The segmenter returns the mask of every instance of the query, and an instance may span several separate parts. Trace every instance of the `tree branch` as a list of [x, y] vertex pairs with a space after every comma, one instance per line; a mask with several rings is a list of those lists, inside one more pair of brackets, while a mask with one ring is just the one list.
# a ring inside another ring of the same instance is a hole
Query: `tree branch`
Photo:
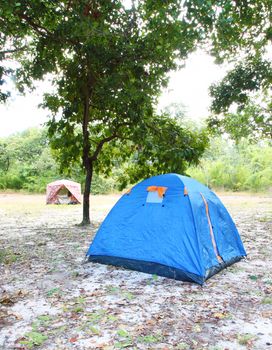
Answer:
[[22, 51], [28, 47], [25, 45], [19, 48], [12, 49], [1, 51], [0, 50], [0, 55], [5, 55], [10, 53], [14, 53], [17, 52]]
[[46, 35], [52, 35], [52, 33], [47, 29], [39, 24], [35, 23], [32, 18], [24, 14], [22, 14], [18, 13], [18, 17], [24, 20], [37, 32], [42, 35], [48, 34]]
[[118, 137], [119, 136], [115, 133], [110, 136], [105, 138], [99, 142], [93, 154], [90, 158], [91, 161], [93, 161], [97, 160], [97, 158], [105, 143], [109, 142], [114, 139]]
[[55, 35], [55, 33], [50, 31], [46, 28], [40, 24], [35, 22], [32, 18], [24, 14], [22, 14], [18, 13], [18, 17], [21, 19], [25, 20], [27, 24], [29, 24], [32, 29], [33, 29], [39, 34], [44, 37], [48, 37], [53, 40], [56, 41], [60, 41], [64, 43], [69, 43], [73, 45], [77, 45], [78, 43], [76, 40], [72, 39], [67, 40], [62, 37], [58, 36]]
[[110, 136], [103, 139], [98, 143], [96, 148], [93, 154], [90, 158], [91, 161], [93, 161], [97, 160], [97, 158], [105, 143], [109, 142], [116, 138], [118, 138], [124, 140], [130, 140], [129, 138], [125, 137], [123, 137], [117, 133], [118, 129], [121, 127], [125, 126], [129, 126], [132, 124], [129, 122], [125, 122], [117, 125], [116, 128], [115, 132]]

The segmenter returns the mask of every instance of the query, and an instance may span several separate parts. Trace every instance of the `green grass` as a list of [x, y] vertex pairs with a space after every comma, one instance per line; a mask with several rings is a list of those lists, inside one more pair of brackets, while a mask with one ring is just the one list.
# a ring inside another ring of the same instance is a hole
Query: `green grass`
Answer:
[[245, 345], [245, 346], [249, 344], [251, 341], [255, 339], [255, 335], [248, 333], [244, 334], [239, 334], [237, 337], [238, 343], [241, 345]]
[[12, 250], [8, 249], [0, 249], [0, 264], [10, 265], [11, 264], [17, 261], [19, 257], [19, 255], [14, 253]]
[[21, 340], [20, 343], [20, 344], [25, 345], [28, 349], [32, 349], [35, 346], [41, 346], [48, 338], [47, 336], [42, 333], [36, 331], [32, 331], [27, 333], [24, 335], [25, 340]]
[[268, 305], [272, 305], [272, 297], [266, 297], [262, 299], [261, 303], [264, 304]]

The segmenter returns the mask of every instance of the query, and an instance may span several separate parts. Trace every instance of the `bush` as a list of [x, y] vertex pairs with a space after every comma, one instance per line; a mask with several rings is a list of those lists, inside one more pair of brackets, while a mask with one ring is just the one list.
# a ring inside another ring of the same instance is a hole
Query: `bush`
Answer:
[[209, 187], [235, 191], [264, 191], [269, 190], [272, 186], [272, 147], [267, 143], [263, 142], [257, 145], [251, 145], [245, 140], [238, 145], [220, 139], [216, 139], [211, 142], [211, 146], [206, 152], [199, 166], [190, 168], [187, 173]]

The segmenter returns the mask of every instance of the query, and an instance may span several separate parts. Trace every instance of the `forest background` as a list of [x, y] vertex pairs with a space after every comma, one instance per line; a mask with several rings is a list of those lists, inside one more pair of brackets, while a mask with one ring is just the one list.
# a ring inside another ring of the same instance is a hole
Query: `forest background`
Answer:
[[[260, 140], [256, 143], [251, 143], [247, 138], [241, 139], [238, 143], [224, 136], [211, 137], [209, 146], [206, 150], [198, 166], [187, 169], [186, 174], [195, 178], [215, 190], [245, 191], [262, 192], [272, 190], [272, 148], [268, 141]], [[0, 139], [0, 190], [17, 190], [38, 193], [45, 192], [46, 184], [59, 178], [65, 177], [84, 184], [84, 173], [80, 166], [73, 166], [64, 173], [61, 173], [50, 148], [46, 128], [31, 128], [22, 132]], [[91, 190], [93, 194], [102, 194], [120, 191], [124, 187], [131, 185], [125, 177], [124, 167], [128, 164], [122, 164], [117, 161], [108, 177], [95, 174]]]

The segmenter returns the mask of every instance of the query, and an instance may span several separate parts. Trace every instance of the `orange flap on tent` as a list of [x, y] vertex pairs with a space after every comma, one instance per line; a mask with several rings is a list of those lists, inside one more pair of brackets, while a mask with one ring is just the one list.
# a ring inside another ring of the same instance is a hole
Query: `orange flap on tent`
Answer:
[[156, 192], [157, 190], [159, 197], [163, 197], [163, 196], [165, 193], [167, 189], [167, 187], [159, 186], [149, 186], [147, 189], [148, 192]]

